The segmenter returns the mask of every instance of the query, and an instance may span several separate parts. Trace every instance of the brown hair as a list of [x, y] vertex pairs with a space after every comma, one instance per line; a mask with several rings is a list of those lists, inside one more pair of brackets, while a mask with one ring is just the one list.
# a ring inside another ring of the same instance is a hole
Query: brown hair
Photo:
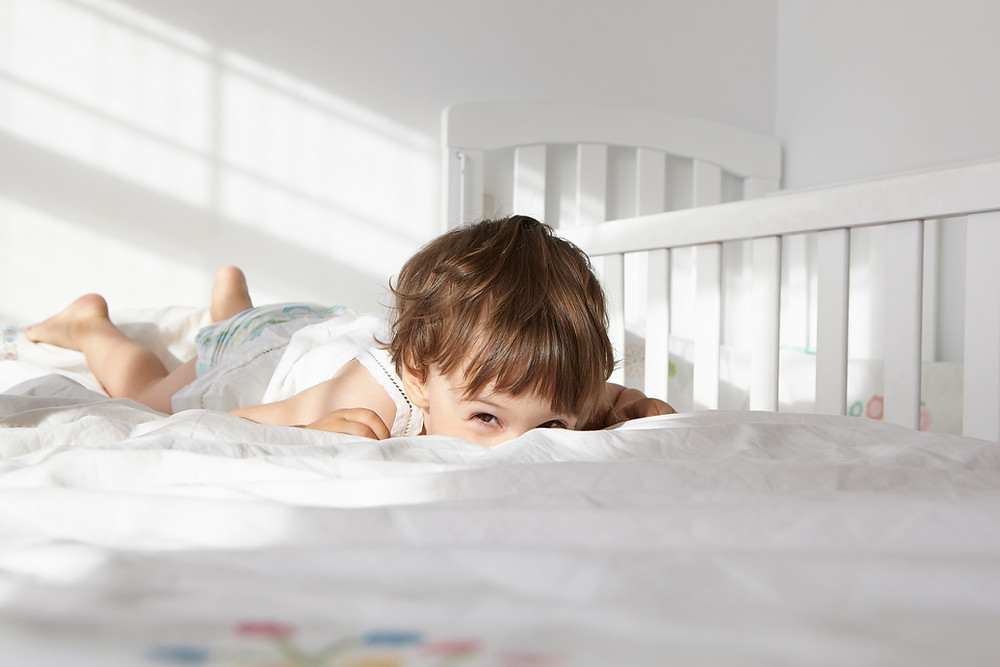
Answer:
[[602, 409], [606, 381], [614, 367], [613, 351], [607, 334], [608, 320], [604, 294], [586, 255], [577, 246], [555, 235], [550, 227], [524, 215], [472, 224], [449, 231], [423, 247], [403, 267], [392, 289], [395, 299], [391, 341], [387, 346], [400, 374], [405, 366], [422, 378], [431, 367], [445, 376], [459, 370], [465, 378], [465, 398], [475, 395], [492, 382], [496, 391], [517, 395], [527, 392], [550, 397], [553, 410], [577, 415], [584, 424]]

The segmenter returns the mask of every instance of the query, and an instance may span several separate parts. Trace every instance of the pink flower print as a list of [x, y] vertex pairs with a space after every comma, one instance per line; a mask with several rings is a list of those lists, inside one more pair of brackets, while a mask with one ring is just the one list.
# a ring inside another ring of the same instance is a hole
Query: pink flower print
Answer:
[[264, 620], [247, 620], [240, 623], [237, 629], [237, 633], [242, 636], [251, 636], [275, 639], [277, 640], [290, 638], [296, 630], [291, 626], [277, 622]]
[[884, 397], [880, 395], [873, 395], [867, 405], [866, 416], [872, 419], [881, 420], [884, 414]]

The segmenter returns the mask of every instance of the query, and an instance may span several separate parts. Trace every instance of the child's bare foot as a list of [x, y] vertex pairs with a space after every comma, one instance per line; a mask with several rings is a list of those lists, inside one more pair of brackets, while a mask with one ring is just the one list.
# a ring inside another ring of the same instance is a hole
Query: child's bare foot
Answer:
[[212, 322], [222, 321], [251, 308], [252, 304], [245, 276], [241, 270], [234, 266], [227, 266], [222, 268], [217, 272], [212, 286], [211, 297], [210, 315]]
[[79, 337], [84, 328], [96, 322], [110, 322], [107, 304], [104, 298], [96, 294], [88, 294], [80, 297], [59, 313], [25, 330], [25, 336], [30, 341], [49, 344], [80, 351]]

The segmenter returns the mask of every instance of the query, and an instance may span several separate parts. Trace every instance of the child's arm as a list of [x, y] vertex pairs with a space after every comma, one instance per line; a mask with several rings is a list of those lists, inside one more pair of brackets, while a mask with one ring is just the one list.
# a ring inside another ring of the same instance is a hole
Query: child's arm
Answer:
[[648, 397], [642, 392], [638, 390], [607, 382], [606, 404], [610, 406], [602, 422], [588, 426], [588, 428], [596, 429], [605, 428], [629, 420], [658, 415], [671, 414], [676, 412], [669, 404], [661, 400]]
[[333, 378], [303, 391], [285, 400], [233, 410], [232, 414], [262, 424], [303, 427], [371, 438], [380, 440], [390, 437], [389, 430], [377, 412], [366, 407], [340, 407], [345, 383], [339, 378]]
[[317, 420], [307, 424], [305, 428], [359, 436], [377, 440], [388, 439], [391, 435], [389, 429], [376, 412], [367, 408], [342, 408], [327, 413]]
[[333, 380], [328, 380], [301, 392], [287, 399], [275, 402], [242, 408], [231, 411], [235, 415], [258, 423], [285, 426], [303, 426], [317, 420], [328, 411], [326, 407], [329, 402], [329, 397], [333, 390]]

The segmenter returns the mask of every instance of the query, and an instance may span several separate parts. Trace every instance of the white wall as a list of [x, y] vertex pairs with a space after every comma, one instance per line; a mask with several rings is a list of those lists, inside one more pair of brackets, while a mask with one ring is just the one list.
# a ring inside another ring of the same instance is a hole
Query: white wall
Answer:
[[995, 35], [1000, 21], [1000, 4], [994, 0], [841, 0], [834, 2], [806, 2], [799, 0], [778, 1], [776, 134], [785, 147], [785, 187], [797, 188], [986, 157], [1000, 155], [1000, 42]]
[[[778, 1], [776, 135], [785, 147], [785, 188], [800, 188], [1000, 155], [1000, 42], [996, 38], [996, 26], [1000, 24], [1000, 4], [993, 0], [847, 0], [825, 2]], [[964, 226], [948, 223], [926, 239], [929, 251], [937, 254], [937, 274], [924, 277], [937, 284], [938, 301], [924, 306], [938, 311], [936, 331], [925, 331], [925, 359], [962, 360], [962, 285], [964, 281]], [[882, 359], [884, 352], [880, 326], [886, 310], [879, 289], [866, 289], [884, 278], [884, 232], [873, 230], [852, 239], [852, 326], [851, 356]], [[864, 337], [853, 331], [873, 333]]]
[[376, 308], [388, 278], [417, 246], [438, 232], [439, 113], [447, 103], [498, 98], [550, 98], [614, 102], [700, 116], [779, 136], [786, 148], [786, 187], [801, 187], [1000, 153], [1000, 46], [991, 33], [1000, 22], [1000, 4], [990, 0], [849, 0], [835, 3], [792, 0], [506, 0], [15, 0], [0, 0], [0, 318], [30, 322], [86, 290], [106, 293], [114, 306], [202, 302], [215, 266], [231, 262], [245, 266], [260, 301], [299, 299], [345, 302], [360, 309]]
[[215, 266], [230, 262], [246, 267], [258, 301], [310, 299], [376, 308], [387, 280], [405, 258], [439, 230], [438, 114], [448, 103], [499, 98], [552, 98], [621, 103], [705, 117], [766, 133], [775, 131], [777, 0], [660, 1], [489, 0], [0, 0], [0, 319], [28, 321], [44, 316], [82, 291], [104, 292], [114, 306], [202, 302]]

